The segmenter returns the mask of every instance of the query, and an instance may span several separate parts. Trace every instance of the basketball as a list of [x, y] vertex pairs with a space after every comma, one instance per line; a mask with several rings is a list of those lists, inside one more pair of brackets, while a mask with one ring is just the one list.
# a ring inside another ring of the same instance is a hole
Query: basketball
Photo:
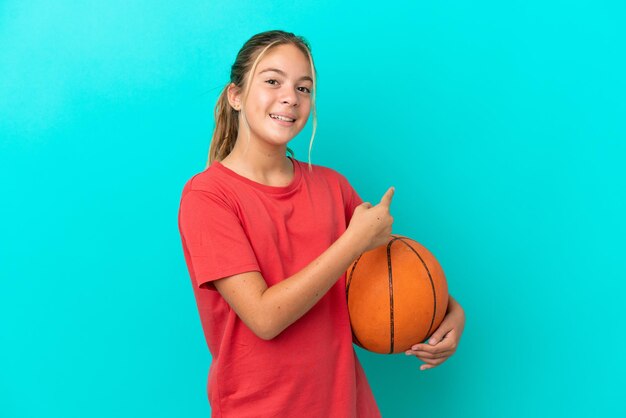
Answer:
[[362, 254], [351, 264], [346, 273], [346, 293], [354, 343], [369, 351], [384, 354], [398, 353], [408, 350], [414, 344], [424, 342], [437, 328], [445, 316], [448, 303], [448, 289], [443, 270], [437, 260], [424, 246], [407, 237], [393, 235], [388, 243]]

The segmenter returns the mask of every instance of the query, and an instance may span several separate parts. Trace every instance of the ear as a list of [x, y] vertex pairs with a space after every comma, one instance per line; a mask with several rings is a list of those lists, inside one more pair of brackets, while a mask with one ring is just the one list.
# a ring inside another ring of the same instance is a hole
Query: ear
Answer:
[[230, 83], [227, 89], [228, 101], [232, 108], [238, 111], [241, 110], [241, 89], [234, 84], [235, 83]]

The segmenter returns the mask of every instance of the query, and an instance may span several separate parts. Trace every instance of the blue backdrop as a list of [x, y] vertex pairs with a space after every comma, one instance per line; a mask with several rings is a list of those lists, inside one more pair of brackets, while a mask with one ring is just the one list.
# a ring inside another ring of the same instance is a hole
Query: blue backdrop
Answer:
[[[392, 207], [394, 232], [410, 236], [427, 246], [444, 266], [452, 293], [465, 308], [468, 323], [456, 355], [440, 367], [422, 372], [415, 357], [376, 355], [357, 349], [384, 417], [519, 417], [626, 416], [622, 382], [626, 370], [623, 303], [624, 277], [626, 117], [625, 4], [621, 1], [557, 1], [333, 2], [328, 0], [274, 1], [0, 1], [0, 278], [0, 415], [4, 417], [209, 417], [205, 383], [211, 358], [204, 340], [178, 234], [176, 214], [184, 181], [205, 167], [213, 123], [212, 110], [239, 48], [253, 33], [280, 28], [304, 35], [310, 41], [318, 69], [318, 128], [311, 162], [330, 166], [345, 174], [365, 200], [377, 201], [389, 185], [397, 187]], [[311, 123], [292, 143], [297, 158], [306, 162]]]

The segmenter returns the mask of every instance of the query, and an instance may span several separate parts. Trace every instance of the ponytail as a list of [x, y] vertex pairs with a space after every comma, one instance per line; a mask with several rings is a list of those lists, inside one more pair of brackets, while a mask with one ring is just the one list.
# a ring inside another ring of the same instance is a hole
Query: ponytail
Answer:
[[228, 102], [228, 87], [229, 83], [224, 88], [218, 99], [214, 110], [215, 126], [212, 137], [209, 153], [207, 167], [211, 165], [214, 160], [220, 161], [231, 152], [235, 145], [238, 134], [238, 120], [239, 112], [234, 109]]

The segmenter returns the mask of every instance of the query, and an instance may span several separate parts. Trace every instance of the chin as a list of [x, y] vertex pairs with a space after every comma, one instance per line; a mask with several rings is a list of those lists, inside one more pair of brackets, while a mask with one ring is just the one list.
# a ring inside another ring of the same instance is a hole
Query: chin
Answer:
[[289, 136], [284, 135], [282, 136], [278, 136], [270, 137], [269, 142], [275, 145], [288, 145], [288, 143], [292, 141], [298, 134], [297, 132], [295, 135]]
[[278, 147], [279, 146], [288, 146], [291, 141], [291, 139], [287, 141], [272, 141], [271, 144]]

